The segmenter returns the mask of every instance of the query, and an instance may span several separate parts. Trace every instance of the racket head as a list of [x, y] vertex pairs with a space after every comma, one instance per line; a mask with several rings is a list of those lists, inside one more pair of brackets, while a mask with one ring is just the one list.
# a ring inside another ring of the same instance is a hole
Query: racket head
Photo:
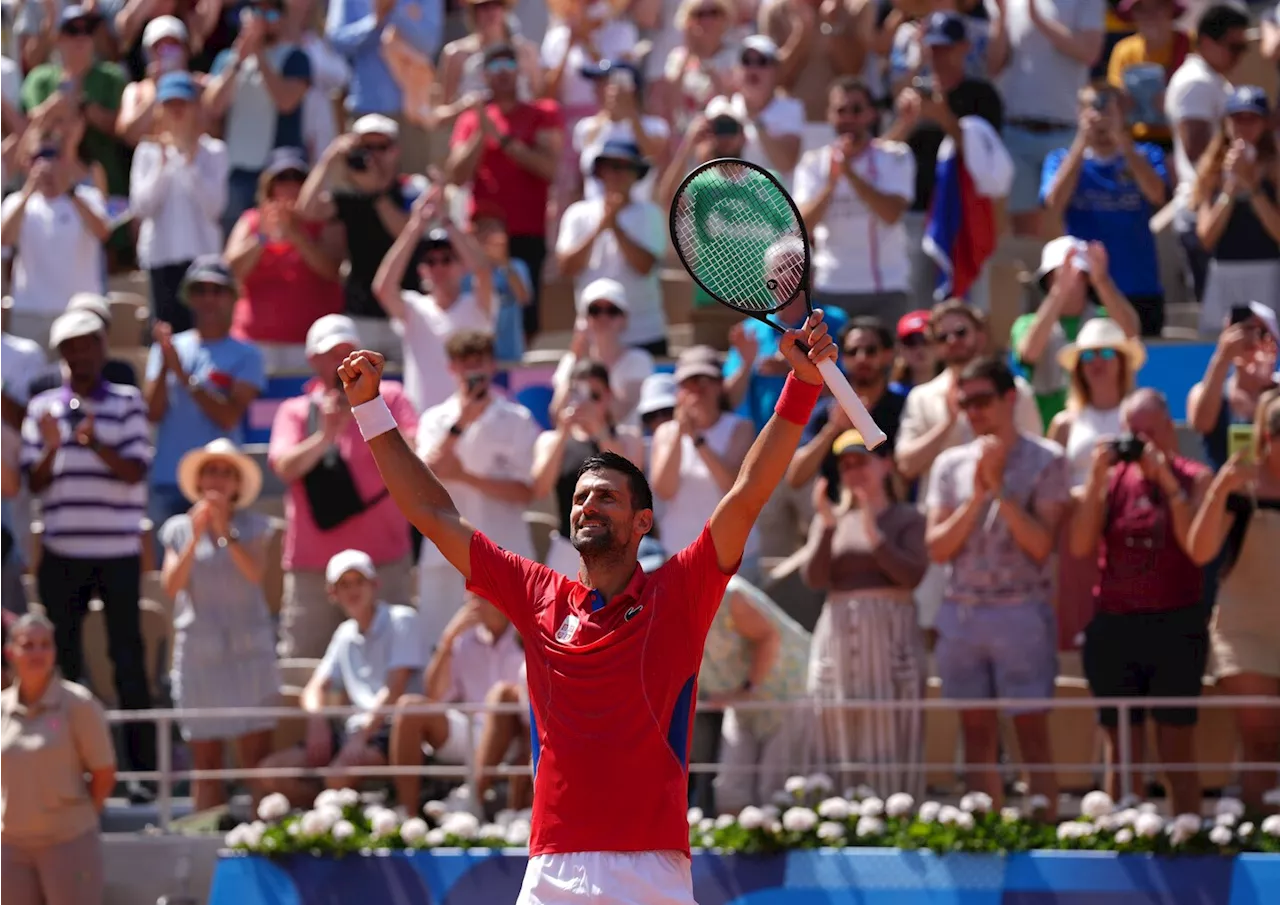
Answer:
[[[801, 292], [808, 289], [811, 260], [810, 243], [800, 212], [793, 199], [776, 177], [761, 166], [736, 158], [719, 158], [699, 165], [684, 178], [673, 196], [669, 221], [671, 238], [682, 265], [702, 290], [724, 305], [761, 320], [794, 300]], [[806, 305], [813, 308], [806, 290]]]

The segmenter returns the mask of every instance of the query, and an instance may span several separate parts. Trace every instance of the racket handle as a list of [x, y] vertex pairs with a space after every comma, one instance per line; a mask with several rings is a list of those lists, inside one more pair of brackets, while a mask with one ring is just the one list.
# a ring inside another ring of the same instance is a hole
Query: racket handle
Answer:
[[846, 413], [862, 437], [867, 449], [875, 449], [887, 439], [885, 433], [880, 429], [835, 362], [830, 359], [824, 359], [816, 364], [819, 371], [836, 401]]

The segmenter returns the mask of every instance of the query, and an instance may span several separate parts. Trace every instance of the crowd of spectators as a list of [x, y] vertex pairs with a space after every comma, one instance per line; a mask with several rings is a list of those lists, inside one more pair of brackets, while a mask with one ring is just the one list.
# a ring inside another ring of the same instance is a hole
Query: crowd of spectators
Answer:
[[[740, 700], [921, 700], [931, 673], [951, 699], [1053, 698], [1061, 650], [1082, 649], [1083, 673], [1095, 696], [1198, 696], [1206, 672], [1227, 695], [1280, 695], [1280, 624], [1265, 607], [1279, 579], [1280, 425], [1276, 362], [1280, 300], [1277, 116], [1264, 88], [1231, 81], [1249, 48], [1250, 10], [1214, 3], [1188, 13], [1177, 0], [892, 0], [552, 0], [435, 0], [59, 3], [4, 4], [3, 125], [5, 609], [27, 611], [22, 572], [32, 570], [40, 610], [11, 633], [17, 684], [3, 699], [28, 732], [46, 708], [87, 713], [82, 624], [100, 599], [119, 706], [152, 707], [138, 603], [148, 563], [173, 603], [173, 663], [164, 689], [181, 709], [271, 704], [281, 689], [280, 657], [313, 661], [300, 705], [315, 712], [340, 693], [363, 711], [340, 727], [312, 717], [298, 746], [276, 750], [272, 721], [190, 719], [181, 726], [195, 768], [218, 769], [230, 738], [241, 766], [493, 765], [530, 756], [521, 717], [463, 709], [426, 716], [416, 705], [519, 703], [525, 682], [518, 634], [404, 519], [389, 496], [337, 382], [337, 363], [359, 347], [386, 352], [404, 379], [381, 390], [400, 428], [469, 521], [509, 552], [535, 556], [529, 509], [556, 519], [544, 560], [575, 575], [567, 522], [578, 465], [603, 451], [631, 459], [652, 483], [656, 529], [640, 551], [649, 570], [696, 538], [774, 405], [788, 368], [768, 326], [728, 321], [699, 286], [673, 285], [665, 209], [690, 168], [721, 155], [753, 160], [791, 187], [813, 241], [813, 292], [840, 344], [842, 370], [890, 439], [872, 452], [838, 406], [822, 401], [711, 628], [700, 694], [728, 712], [703, 749], [730, 767], [714, 788], [723, 809], [765, 799], [788, 771], [851, 760], [881, 793], [922, 789], [923, 714], [907, 709], [811, 719], [732, 708]], [[1150, 342], [1179, 337], [1167, 284], [1172, 272], [1199, 304], [1197, 330], [1217, 345], [1186, 406], [1204, 454], [1185, 456], [1166, 397], [1137, 386]], [[1011, 750], [994, 709], [960, 712], [968, 785], [999, 798], [1006, 784], [995, 764]], [[1011, 712], [1018, 759], [1035, 765], [1030, 790], [1056, 802], [1047, 710], [1036, 703]], [[521, 405], [500, 375], [535, 349], [560, 351], [545, 412]], [[120, 358], [110, 290], [125, 280], [147, 295], [147, 355]], [[309, 377], [298, 396], [276, 401], [265, 459], [246, 454], [244, 426], [274, 374]], [[1196, 707], [1154, 709], [1160, 762], [1193, 764]], [[283, 488], [282, 603], [276, 620], [264, 592], [273, 522], [256, 506], [268, 482]], [[1238, 710], [1243, 760], [1280, 760], [1280, 709]], [[787, 596], [764, 593], [782, 559], [824, 600], [815, 622]], [[998, 246], [1033, 247], [1017, 297], [999, 296], [992, 280]], [[91, 782], [75, 806], [100, 805], [111, 768], [101, 745], [75, 743]], [[155, 767], [155, 726], [134, 721], [123, 734], [129, 767]], [[669, 324], [679, 293], [711, 337], [691, 344]], [[1166, 775], [1175, 810], [1192, 808], [1201, 788], [1194, 770]], [[1262, 65], [1280, 60], [1280, 24], [1262, 10]], [[1247, 803], [1256, 807], [1276, 775], [1255, 769], [1241, 777]], [[50, 638], [64, 683], [53, 685], [32, 650]], [[202, 780], [192, 792], [201, 809], [226, 800], [223, 783]], [[21, 739], [5, 730], [6, 800], [17, 768]], [[251, 782], [309, 801], [308, 779]], [[395, 780], [401, 805], [416, 810], [420, 777]], [[1121, 731], [1114, 708], [1098, 714], [1111, 749]], [[1132, 751], [1143, 753], [1143, 711], [1131, 708]], [[1178, 259], [1164, 267], [1159, 234], [1172, 232]], [[805, 316], [799, 299], [775, 315], [786, 326]], [[79, 823], [57, 836], [32, 836], [73, 847]]]

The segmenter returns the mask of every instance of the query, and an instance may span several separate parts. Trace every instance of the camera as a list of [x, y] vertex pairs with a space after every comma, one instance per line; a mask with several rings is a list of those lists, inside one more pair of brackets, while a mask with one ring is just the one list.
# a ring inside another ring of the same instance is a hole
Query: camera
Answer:
[[365, 172], [369, 169], [371, 161], [371, 155], [369, 151], [363, 148], [355, 148], [347, 154], [345, 159], [347, 167], [352, 171], [361, 172]]
[[1096, 90], [1091, 103], [1092, 109], [1100, 113], [1105, 112], [1112, 97], [1111, 92], [1104, 90]]
[[472, 398], [477, 399], [483, 398], [487, 393], [490, 381], [489, 376], [485, 374], [471, 374], [466, 377], [465, 384], [467, 395]]
[[1140, 461], [1143, 455], [1146, 445], [1144, 440], [1132, 434], [1123, 434], [1112, 443], [1112, 447], [1119, 462], [1126, 463], [1136, 463]]
[[925, 98], [932, 98], [937, 90], [937, 84], [934, 76], [917, 76], [911, 80], [911, 88], [920, 94]]

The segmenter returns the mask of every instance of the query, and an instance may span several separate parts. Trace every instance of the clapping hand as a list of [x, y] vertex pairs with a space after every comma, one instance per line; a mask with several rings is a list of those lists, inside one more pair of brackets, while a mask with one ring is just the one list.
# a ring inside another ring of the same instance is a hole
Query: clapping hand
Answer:
[[1003, 477], [1007, 456], [1007, 449], [1003, 442], [993, 436], [986, 436], [980, 439], [981, 450], [975, 473], [975, 489], [985, 494], [998, 492], [1003, 484]]
[[73, 436], [76, 442], [80, 445], [86, 447], [92, 447], [96, 444], [95, 425], [95, 418], [92, 412], [86, 412], [83, 418], [75, 428]]
[[732, 327], [729, 334], [729, 340], [731, 347], [737, 351], [744, 365], [748, 367], [754, 363], [759, 353], [759, 342], [753, 333], [746, 328], [745, 321]]
[[38, 419], [38, 426], [44, 450], [51, 451], [59, 449], [62, 443], [61, 426], [59, 421], [51, 412], [46, 412]]
[[1257, 466], [1246, 460], [1246, 452], [1240, 451], [1231, 457], [1218, 473], [1215, 479], [1216, 485], [1230, 493], [1238, 493], [1256, 481], [1258, 473]]
[[1084, 259], [1088, 268], [1088, 276], [1094, 287], [1109, 277], [1109, 258], [1106, 248], [1101, 242], [1095, 240], [1089, 242], [1084, 253]]

